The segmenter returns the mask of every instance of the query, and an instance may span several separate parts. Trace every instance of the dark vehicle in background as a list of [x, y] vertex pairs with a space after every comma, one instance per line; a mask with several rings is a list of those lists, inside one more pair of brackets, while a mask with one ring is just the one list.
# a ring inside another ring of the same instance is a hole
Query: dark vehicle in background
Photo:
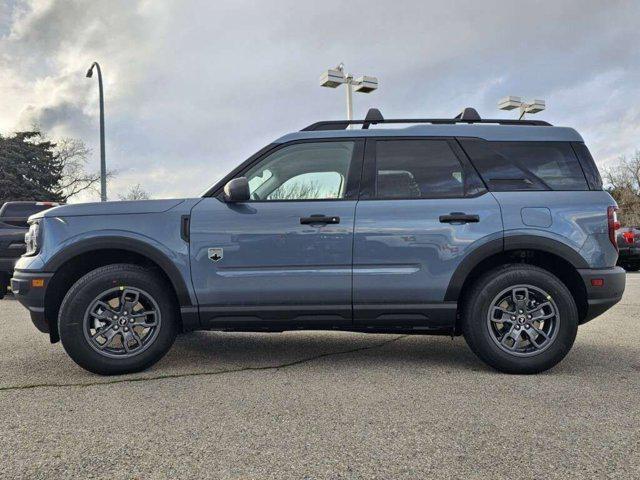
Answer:
[[619, 252], [618, 265], [629, 271], [636, 271], [640, 270], [640, 229], [636, 226], [631, 227], [622, 227], [617, 232], [617, 241], [619, 248]]
[[25, 253], [25, 235], [29, 229], [28, 220], [29, 216], [60, 204], [52, 202], [20, 201], [5, 202], [0, 209], [0, 299], [5, 296], [10, 279], [13, 273], [14, 266], [18, 258]]

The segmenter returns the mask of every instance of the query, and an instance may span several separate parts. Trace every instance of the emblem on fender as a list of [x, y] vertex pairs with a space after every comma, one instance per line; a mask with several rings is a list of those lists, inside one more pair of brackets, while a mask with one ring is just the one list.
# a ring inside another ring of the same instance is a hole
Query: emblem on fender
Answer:
[[223, 257], [224, 256], [223, 249], [224, 248], [209, 248], [208, 251], [208, 258], [213, 261], [216, 262], [220, 261]]

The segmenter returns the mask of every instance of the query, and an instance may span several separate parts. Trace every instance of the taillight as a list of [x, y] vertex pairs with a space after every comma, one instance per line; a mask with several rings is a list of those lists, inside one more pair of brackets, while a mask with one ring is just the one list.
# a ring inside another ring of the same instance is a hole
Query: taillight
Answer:
[[622, 234], [622, 235], [628, 244], [633, 244], [634, 242], [634, 238], [635, 236], [633, 231], [627, 231]]
[[617, 219], [617, 207], [613, 206], [609, 206], [607, 210], [608, 230], [609, 238], [613, 246], [618, 249], [617, 241], [616, 236], [616, 230], [620, 228], [620, 224]]

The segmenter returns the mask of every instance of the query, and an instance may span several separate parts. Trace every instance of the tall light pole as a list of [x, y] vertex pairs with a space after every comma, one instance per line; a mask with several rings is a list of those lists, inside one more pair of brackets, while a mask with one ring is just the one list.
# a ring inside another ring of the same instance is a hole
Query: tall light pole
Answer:
[[106, 165], [105, 148], [105, 137], [104, 114], [104, 103], [103, 84], [100, 66], [97, 62], [94, 62], [88, 70], [86, 74], [86, 78], [92, 78], [94, 66], [97, 71], [98, 76], [99, 92], [100, 123], [100, 150], [101, 156], [100, 169], [101, 191], [101, 201], [103, 202], [107, 201]]
[[501, 99], [498, 103], [499, 110], [512, 110], [518, 108], [520, 112], [519, 119], [523, 119], [526, 113], [535, 114], [546, 109], [546, 105], [544, 100], [535, 99], [528, 102], [524, 102], [521, 97], [515, 96], [508, 96]]
[[376, 77], [368, 76], [361, 76], [355, 79], [352, 74], [344, 72], [344, 64], [341, 63], [333, 69], [329, 69], [323, 72], [320, 78], [320, 85], [324, 87], [335, 88], [344, 83], [346, 87], [347, 120], [353, 120], [353, 91], [361, 93], [370, 93], [378, 88], [378, 81]]

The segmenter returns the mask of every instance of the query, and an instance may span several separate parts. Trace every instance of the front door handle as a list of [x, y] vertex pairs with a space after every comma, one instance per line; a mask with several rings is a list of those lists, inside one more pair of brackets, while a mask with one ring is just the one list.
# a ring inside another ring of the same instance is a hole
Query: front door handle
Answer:
[[328, 216], [315, 214], [307, 217], [300, 217], [300, 224], [340, 224], [340, 217], [336, 216]]
[[438, 220], [442, 223], [462, 223], [460, 224], [469, 223], [475, 223], [479, 222], [479, 215], [471, 214], [466, 214], [462, 212], [452, 212], [447, 215], [441, 215]]

